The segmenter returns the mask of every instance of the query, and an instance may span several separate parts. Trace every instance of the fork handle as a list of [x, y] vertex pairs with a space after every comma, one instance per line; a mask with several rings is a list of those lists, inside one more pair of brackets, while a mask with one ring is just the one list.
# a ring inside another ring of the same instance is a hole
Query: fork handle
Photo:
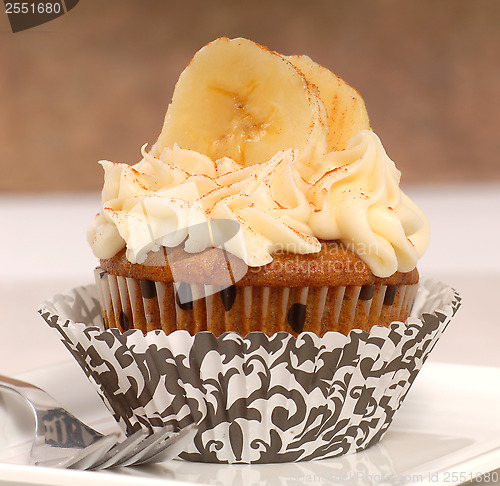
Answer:
[[39, 388], [32, 384], [19, 380], [9, 377], [2, 375], [0, 375], [0, 385], [6, 385], [11, 388], [13, 388], [17, 390], [19, 388], [32, 388], [39, 389]]
[[60, 406], [47, 392], [32, 384], [6, 376], [0, 375], [0, 389], [4, 389], [16, 392], [23, 397], [36, 409], [42, 409], [59, 408]]

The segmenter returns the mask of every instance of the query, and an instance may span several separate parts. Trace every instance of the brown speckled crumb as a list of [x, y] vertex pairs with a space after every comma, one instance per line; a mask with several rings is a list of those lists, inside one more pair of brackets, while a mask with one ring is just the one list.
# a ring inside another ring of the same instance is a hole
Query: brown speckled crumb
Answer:
[[[235, 331], [243, 335], [253, 331], [262, 331], [269, 335], [281, 331], [296, 335], [304, 331], [313, 332], [321, 336], [327, 331], [337, 331], [346, 334], [353, 328], [369, 331], [374, 325], [387, 326], [395, 320], [404, 321], [410, 313], [419, 277], [416, 269], [407, 273], [398, 272], [387, 278], [375, 277], [364, 262], [338, 242], [323, 242], [321, 250], [318, 254], [299, 255], [287, 253], [275, 253], [273, 262], [263, 267], [249, 269], [241, 280], [234, 282], [228, 276], [227, 267], [241, 270], [243, 262], [236, 257], [220, 250], [211, 249], [199, 254], [187, 254], [180, 248], [169, 250], [168, 261], [164, 252], [152, 253], [144, 264], [132, 264], [126, 259], [124, 249], [111, 259], [101, 261], [103, 276], [97, 284], [109, 287], [107, 302], [103, 302], [103, 317], [107, 327], [117, 327], [123, 331], [134, 328], [144, 331], [161, 330], [167, 333], [183, 328], [192, 334], [202, 331], [212, 331], [216, 336], [228, 331]], [[180, 301], [173, 279], [173, 273], [176, 279], [192, 297], [186, 302]], [[205, 286], [201, 282], [212, 285], [212, 294], [205, 296]]]
[[207, 283], [219, 285], [233, 284], [237, 286], [277, 286], [286, 287], [309, 286], [315, 287], [380, 284], [391, 285], [411, 284], [419, 282], [417, 269], [407, 273], [398, 272], [387, 278], [381, 278], [374, 276], [367, 264], [357, 255], [347, 249], [339, 242], [321, 242], [321, 251], [317, 253], [301, 255], [283, 252], [274, 253], [272, 262], [262, 267], [249, 267], [244, 277], [236, 282], [229, 280], [226, 268], [236, 270], [247, 267], [238, 257], [218, 249], [212, 248], [196, 254], [188, 254], [180, 247], [168, 250], [168, 255], [163, 251], [151, 253], [143, 264], [132, 264], [127, 260], [124, 248], [112, 258], [100, 261], [102, 269], [111, 274], [142, 280], [150, 280], [167, 283], [174, 281], [172, 269], [176, 276], [175, 280], [193, 283]]

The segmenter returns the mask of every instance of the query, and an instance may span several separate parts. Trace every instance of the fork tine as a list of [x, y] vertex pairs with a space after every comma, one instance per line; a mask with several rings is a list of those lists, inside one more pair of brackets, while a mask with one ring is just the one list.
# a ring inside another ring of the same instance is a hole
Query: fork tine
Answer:
[[156, 445], [172, 434], [173, 427], [167, 426], [158, 431], [154, 432], [146, 438], [139, 444], [137, 452], [124, 460], [115, 464], [115, 466], [119, 466], [122, 467], [138, 463], [142, 458], [148, 455], [150, 451], [154, 449]]
[[114, 467], [120, 463], [125, 461], [129, 458], [136, 454], [138, 446], [148, 434], [148, 430], [140, 429], [120, 443], [111, 448], [104, 456], [89, 467], [89, 469], [97, 470], [112, 467]]
[[187, 444], [193, 440], [197, 432], [198, 428], [194, 422], [179, 431], [174, 433], [162, 442], [158, 444], [156, 448], [148, 455], [143, 457], [140, 461], [134, 463], [134, 465], [160, 462], [173, 459], [179, 455], [185, 448]]
[[87, 464], [91, 464], [99, 457], [106, 453], [117, 442], [118, 434], [113, 434], [101, 437], [90, 445], [75, 452], [73, 456], [62, 459], [55, 459], [52, 461], [35, 461], [34, 464], [40, 466], [47, 467], [62, 468], [85, 469]]
[[119, 436], [120, 435], [116, 434], [105, 436], [97, 441], [97, 445], [94, 450], [88, 450], [93, 448], [96, 443], [92, 444], [84, 449], [82, 451], [79, 455], [83, 455], [83, 457], [78, 458], [77, 455], [71, 459], [78, 459], [65, 467], [69, 467], [68, 468], [85, 470], [91, 465], [100, 457], [106, 454], [108, 450], [112, 448], [117, 442]]

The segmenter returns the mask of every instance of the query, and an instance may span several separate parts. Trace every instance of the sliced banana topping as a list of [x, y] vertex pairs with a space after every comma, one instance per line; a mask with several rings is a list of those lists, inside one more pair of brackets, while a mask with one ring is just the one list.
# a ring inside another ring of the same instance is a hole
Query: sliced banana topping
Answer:
[[304, 160], [319, 152], [325, 152], [327, 148], [327, 114], [316, 87], [308, 82], [298, 69], [281, 56], [249, 40], [220, 38], [208, 44], [198, 52], [180, 76], [175, 88], [172, 100], [167, 112], [163, 128], [155, 148], [156, 153], [160, 153], [165, 147], [173, 148], [174, 144], [205, 154], [214, 160], [227, 156], [243, 166], [266, 162], [280, 150], [297, 149]]
[[342, 79], [326, 68], [318, 64], [307, 56], [299, 56], [295, 55], [284, 57], [301, 71], [308, 81], [316, 86], [319, 90], [320, 97], [326, 108], [328, 124], [328, 151], [335, 151], [344, 150], [349, 140], [360, 130], [369, 128], [369, 120], [364, 101], [358, 92]]

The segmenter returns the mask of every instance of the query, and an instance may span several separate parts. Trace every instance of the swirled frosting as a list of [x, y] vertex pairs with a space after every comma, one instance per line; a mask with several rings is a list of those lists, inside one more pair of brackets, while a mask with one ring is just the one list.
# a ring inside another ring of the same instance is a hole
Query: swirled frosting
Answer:
[[377, 135], [369, 129], [358, 132], [349, 142], [345, 150], [326, 153], [307, 163], [293, 149], [281, 151], [264, 163], [243, 167], [227, 157], [214, 161], [205, 155], [176, 146], [159, 151], [142, 149], [143, 160], [133, 166], [101, 160], [105, 173], [101, 210], [88, 230], [88, 240], [97, 258], [110, 258], [126, 246], [126, 257], [133, 263], [142, 263], [149, 251], [157, 251], [161, 246], [172, 247], [184, 243], [186, 252], [197, 252], [205, 249], [189, 232], [189, 228], [208, 219], [233, 219], [240, 224], [241, 231], [224, 245], [225, 249], [244, 260], [247, 265], [257, 267], [271, 262], [275, 251], [283, 250], [299, 254], [315, 253], [320, 250], [320, 240], [339, 240], [363, 259], [377, 277], [387, 277], [398, 271], [411, 271], [428, 245], [429, 229], [427, 220], [421, 211], [399, 188], [400, 173], [386, 153]]

